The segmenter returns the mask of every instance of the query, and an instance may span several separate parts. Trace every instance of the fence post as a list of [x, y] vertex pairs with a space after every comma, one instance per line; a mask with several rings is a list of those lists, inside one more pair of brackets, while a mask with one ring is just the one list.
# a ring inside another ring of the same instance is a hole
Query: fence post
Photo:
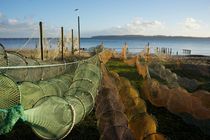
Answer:
[[73, 32], [73, 28], [71, 31], [72, 37], [72, 41], [71, 39], [72, 43], [72, 56], [74, 53], [74, 39]]
[[64, 54], [63, 50], [64, 46], [64, 38], [63, 31], [63, 27], [61, 27], [61, 50], [62, 56], [61, 54], [61, 59], [64, 60]]
[[42, 22], [40, 20], [39, 24], [40, 30], [40, 40], [41, 54], [41, 60], [45, 59], [43, 57], [43, 33], [42, 26]]
[[80, 54], [80, 17], [78, 15], [78, 40], [79, 52], [79, 56]]

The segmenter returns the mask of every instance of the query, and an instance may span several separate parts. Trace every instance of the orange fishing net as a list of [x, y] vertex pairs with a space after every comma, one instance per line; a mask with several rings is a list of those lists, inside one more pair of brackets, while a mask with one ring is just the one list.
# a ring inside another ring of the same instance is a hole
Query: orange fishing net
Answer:
[[140, 62], [136, 61], [136, 65], [137, 71], [139, 74], [140, 75], [144, 78], [142, 79], [149, 78], [150, 77], [147, 64], [143, 63], [145, 64], [141, 63], [138, 63]]
[[137, 60], [138, 60], [138, 56], [136, 56], [128, 60], [125, 60], [124, 58], [123, 62], [128, 65], [130, 66], [134, 66]]
[[144, 100], [142, 100], [139, 96], [137, 91], [135, 90], [127, 79], [120, 77], [121, 88], [119, 93], [123, 103], [125, 107], [125, 113], [127, 116], [129, 120], [129, 127], [133, 133], [136, 140], [143, 140], [146, 136], [151, 134], [156, 133], [157, 122], [156, 121], [153, 117], [146, 112], [146, 106]]
[[101, 62], [103, 62], [105, 64], [112, 58], [113, 54], [111, 50], [105, 50], [99, 54], [99, 58]]
[[160, 107], [165, 107], [170, 111], [176, 114], [184, 113], [188, 113], [192, 115], [195, 118], [201, 120], [206, 119], [210, 119], [210, 110], [209, 106], [210, 94], [207, 92], [202, 91], [198, 91], [194, 93], [190, 93], [188, 92], [184, 89], [180, 87], [176, 88], [169, 89], [167, 86], [161, 84], [157, 81], [152, 79], [151, 81], [144, 81], [143, 88], [143, 92], [145, 97], [154, 105]]
[[127, 50], [128, 46], [125, 44], [126, 45], [122, 48], [121, 57], [123, 60], [127, 59]]

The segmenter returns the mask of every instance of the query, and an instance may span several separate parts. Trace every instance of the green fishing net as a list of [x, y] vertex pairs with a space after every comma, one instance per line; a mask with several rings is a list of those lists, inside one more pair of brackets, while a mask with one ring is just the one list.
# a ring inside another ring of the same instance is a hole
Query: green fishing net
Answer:
[[27, 110], [24, 111], [24, 117], [25, 121], [31, 124], [32, 128], [37, 135], [44, 139], [60, 139], [66, 136], [71, 130], [74, 125], [75, 121], [75, 112], [72, 106], [68, 104], [69, 103], [65, 100], [59, 97], [55, 96], [50, 96], [42, 98], [34, 105], [35, 106], [31, 109]]
[[0, 109], [7, 109], [14, 106], [15, 105], [19, 104], [20, 102], [20, 92], [19, 92], [17, 84], [12, 80], [6, 76], [2, 75], [0, 75]]

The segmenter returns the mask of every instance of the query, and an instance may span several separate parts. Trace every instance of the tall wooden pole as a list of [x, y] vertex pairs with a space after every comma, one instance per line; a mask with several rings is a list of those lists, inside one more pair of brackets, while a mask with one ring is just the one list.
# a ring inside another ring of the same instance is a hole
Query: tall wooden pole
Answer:
[[80, 54], [80, 17], [78, 15], [78, 40], [79, 52], [79, 56]]
[[63, 50], [64, 46], [64, 38], [63, 31], [63, 27], [61, 27], [61, 50], [62, 56], [61, 54], [61, 59], [64, 60], [64, 54]]
[[41, 53], [41, 60], [43, 60], [43, 33], [42, 26], [42, 22], [39, 22], [40, 32], [40, 39]]
[[72, 36], [71, 34], [72, 38], [72, 56], [74, 53], [74, 39], [73, 32], [73, 28], [71, 31]]

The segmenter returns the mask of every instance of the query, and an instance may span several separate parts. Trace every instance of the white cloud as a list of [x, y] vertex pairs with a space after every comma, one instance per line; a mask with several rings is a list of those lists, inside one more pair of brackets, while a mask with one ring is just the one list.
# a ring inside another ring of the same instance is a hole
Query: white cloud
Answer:
[[16, 19], [8, 19], [8, 23], [12, 25], [14, 25], [18, 24], [18, 20]]
[[185, 28], [192, 30], [197, 30], [201, 28], [201, 23], [193, 18], [189, 17], [191, 18], [186, 18], [184, 24]]
[[[0, 18], [0, 38], [15, 37], [39, 37], [39, 23], [34, 21], [33, 18], [27, 18], [21, 19], [11, 18], [9, 19], [1, 13], [0, 12], [0, 17], [1, 15], [4, 17]], [[44, 35], [47, 37], [54, 37], [58, 36], [58, 33], [60, 33], [60, 30], [57, 30], [57, 28], [49, 25], [47, 27], [46, 23], [43, 23]]]
[[[138, 17], [135, 18], [129, 23], [123, 25], [119, 25], [115, 27], [110, 28], [100, 31], [94, 33], [92, 34], [98, 35], [102, 35], [100, 34], [107, 35], [126, 35], [130, 34], [139, 35], [137, 34], [146, 35], [153, 35], [157, 33], [157, 31], [160, 35], [163, 28], [164, 30], [165, 26], [162, 22], [157, 20], [151, 21], [146, 21]], [[88, 35], [89, 34], [85, 35], [88, 36]]]

